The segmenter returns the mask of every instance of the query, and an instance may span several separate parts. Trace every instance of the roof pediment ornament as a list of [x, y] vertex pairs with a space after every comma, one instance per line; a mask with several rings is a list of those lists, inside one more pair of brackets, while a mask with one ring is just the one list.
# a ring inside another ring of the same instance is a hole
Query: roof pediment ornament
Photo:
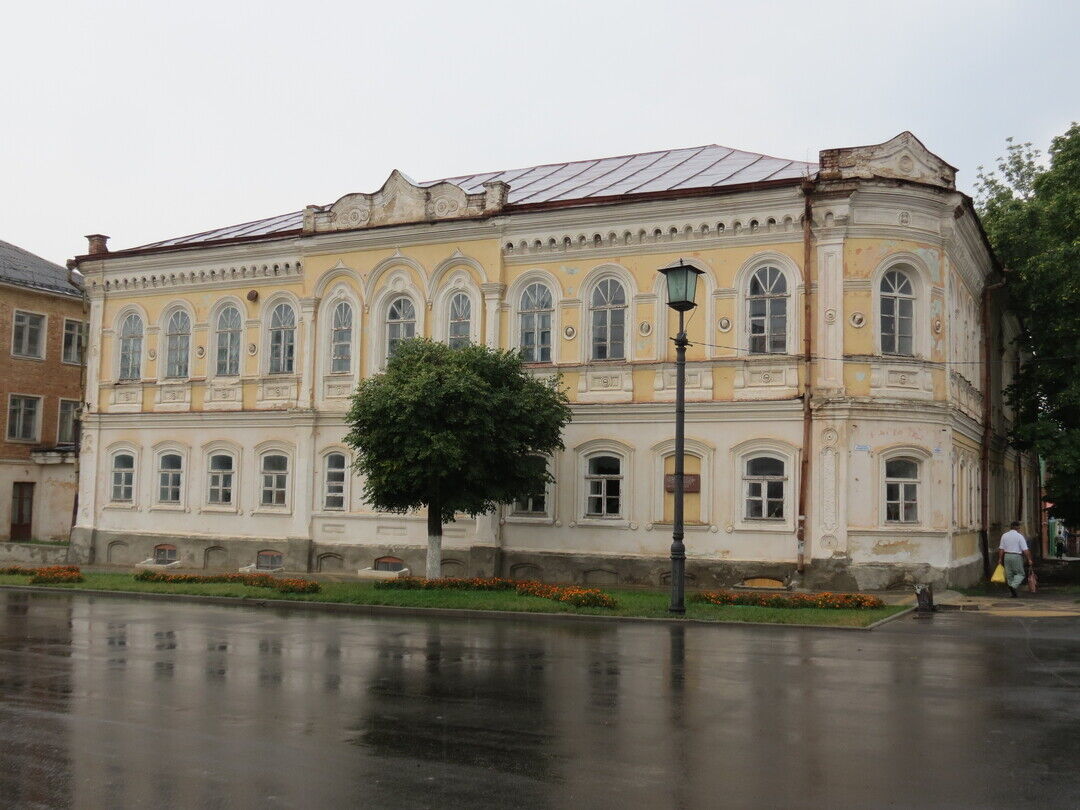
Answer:
[[818, 178], [823, 181], [882, 178], [912, 181], [954, 190], [956, 169], [926, 148], [911, 132], [905, 131], [886, 142], [873, 145], [823, 150], [820, 154], [821, 166]]
[[304, 210], [303, 229], [304, 233], [321, 233], [383, 226], [479, 217], [497, 213], [505, 206], [509, 189], [508, 184], [498, 181], [483, 184], [484, 192], [470, 194], [458, 185], [445, 181], [427, 185], [418, 184], [398, 170], [394, 170], [380, 189], [373, 193], [353, 193], [345, 195], [329, 206], [309, 206]]

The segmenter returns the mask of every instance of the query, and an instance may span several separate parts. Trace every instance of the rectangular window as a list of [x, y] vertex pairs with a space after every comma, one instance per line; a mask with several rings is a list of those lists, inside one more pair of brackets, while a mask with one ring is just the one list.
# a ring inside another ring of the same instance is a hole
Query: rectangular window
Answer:
[[169, 504], [178, 504], [181, 500], [182, 470], [182, 459], [180, 455], [173, 453], [161, 455], [159, 465], [159, 502]]
[[15, 310], [14, 319], [12, 353], [16, 356], [39, 359], [44, 358], [45, 319], [43, 315]]
[[262, 475], [261, 504], [265, 506], [286, 506], [286, 501], [288, 478], [288, 457], [278, 454], [263, 455], [261, 470]]
[[40, 417], [41, 397], [11, 395], [9, 403], [7, 439], [17, 441], [38, 441], [38, 421]]
[[63, 352], [62, 361], [67, 363], [80, 365], [84, 363], [84, 351], [86, 343], [87, 325], [81, 321], [64, 319]]
[[326, 458], [324, 505], [325, 509], [339, 510], [344, 509], [345, 503], [346, 460], [343, 453], [330, 453]]
[[516, 514], [529, 515], [546, 515], [546, 494], [540, 493], [517, 499], [514, 510]]
[[208, 503], [216, 505], [232, 505], [233, 477], [233, 457], [226, 454], [214, 454], [210, 459], [208, 490]]
[[59, 412], [57, 438], [57, 443], [64, 444], [70, 444], [75, 442], [75, 429], [76, 419], [79, 409], [80, 403], [75, 400], [71, 400], [61, 399], [59, 403]]

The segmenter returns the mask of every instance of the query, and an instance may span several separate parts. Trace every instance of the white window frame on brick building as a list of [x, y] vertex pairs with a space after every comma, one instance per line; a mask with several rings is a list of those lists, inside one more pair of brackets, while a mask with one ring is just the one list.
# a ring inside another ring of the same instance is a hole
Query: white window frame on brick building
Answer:
[[26, 443], [35, 444], [41, 441], [42, 412], [44, 404], [43, 396], [13, 392], [9, 394], [6, 411], [6, 427], [5, 434], [7, 441], [15, 443]]
[[[57, 427], [56, 440], [58, 444], [69, 444], [75, 442], [76, 435], [76, 425], [81, 404], [79, 400], [60, 398], [57, 411]], [[70, 431], [65, 437], [65, 428], [70, 424]], [[66, 418], [65, 411], [70, 412]]]
[[85, 350], [87, 343], [87, 334], [88, 326], [86, 322], [64, 317], [63, 322], [62, 362], [73, 365], [83, 365], [85, 361]]
[[48, 318], [46, 314], [28, 310], [14, 309], [12, 319], [12, 328], [11, 351], [12, 356], [23, 359], [45, 360], [46, 350], [48, 332]]

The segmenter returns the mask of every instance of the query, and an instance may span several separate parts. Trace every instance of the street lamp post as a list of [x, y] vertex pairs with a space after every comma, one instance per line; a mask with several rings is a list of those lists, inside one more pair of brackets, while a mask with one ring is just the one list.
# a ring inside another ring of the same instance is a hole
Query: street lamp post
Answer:
[[684, 313], [696, 306], [695, 299], [697, 276], [704, 272], [686, 264], [681, 259], [676, 263], [660, 269], [666, 279], [669, 307], [679, 313], [679, 327], [674, 341], [676, 349], [675, 465], [674, 480], [673, 539], [671, 547], [671, 600], [669, 608], [670, 613], [681, 615], [685, 613], [685, 600], [684, 490], [685, 374], [685, 356], [688, 343], [685, 331]]

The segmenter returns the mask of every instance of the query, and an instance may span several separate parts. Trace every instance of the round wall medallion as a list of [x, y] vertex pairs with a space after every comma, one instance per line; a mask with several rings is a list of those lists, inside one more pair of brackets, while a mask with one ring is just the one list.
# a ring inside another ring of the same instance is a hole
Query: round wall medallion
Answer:
[[831, 324], [836, 321], [836, 313], [834, 309], [828, 309], [825, 313], [825, 319], [826, 323]]
[[647, 336], [651, 334], [652, 328], [651, 324], [646, 321], [642, 321], [639, 325], [639, 333], [643, 336]]
[[866, 320], [864, 314], [860, 312], [856, 312], [851, 315], [850, 322], [853, 327], [858, 328], [862, 328], [865, 324]]
[[195, 354], [197, 358], [203, 358], [205, 355], [205, 350], [203, 346], [198, 346], [195, 350]]
[[768, 383], [772, 381], [772, 376], [770, 372], [766, 371], [761, 373], [760, 378], [762, 383]]
[[935, 319], [933, 326], [933, 330], [935, 334], [940, 334], [943, 329], [943, 324], [941, 319]]
[[722, 317], [718, 322], [717, 327], [721, 332], [728, 332], [732, 327], [732, 323], [730, 319], [726, 317]]
[[246, 295], [247, 300], [253, 302], [257, 300], [259, 296], [259, 292], [253, 289], [249, 291]]
[[565, 339], [570, 340], [574, 339], [576, 336], [576, 331], [575, 327], [569, 325], [564, 328], [563, 332]]
[[709, 529], [710, 533], [718, 533], [719, 529], [720, 528], [716, 525], [711, 525]]
[[638, 528], [638, 524], [636, 523], [630, 523], [628, 527], [632, 530], [637, 530]]
[[826, 428], [822, 433], [822, 443], [827, 446], [834, 445], [838, 437], [837, 431], [831, 428]]
[[152, 349], [149, 349], [147, 353], [150, 360], [155, 360], [157, 355], [157, 354], [156, 350], [151, 348]]
[[248, 346], [248, 351], [249, 355], [255, 355], [257, 352], [257, 345], [254, 343], [250, 343]]
[[905, 211], [901, 211], [899, 215], [898, 220], [900, 225], [908, 225], [910, 222], [910, 216], [909, 212]]
[[910, 155], [903, 155], [898, 162], [898, 167], [901, 172], [905, 174], [911, 174], [914, 168], [914, 162]]

